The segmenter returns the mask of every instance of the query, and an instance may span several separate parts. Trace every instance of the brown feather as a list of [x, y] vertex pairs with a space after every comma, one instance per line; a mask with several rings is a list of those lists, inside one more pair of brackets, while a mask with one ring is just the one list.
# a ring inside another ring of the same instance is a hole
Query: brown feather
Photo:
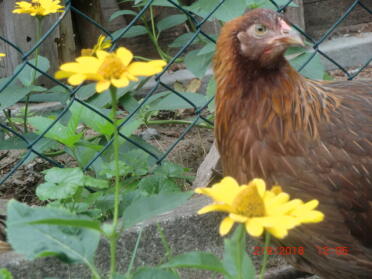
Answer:
[[[296, 72], [281, 55], [268, 65], [241, 55], [237, 33], [251, 24], [260, 20], [269, 24], [275, 21], [273, 12], [258, 9], [226, 24], [223, 28], [217, 44], [217, 50], [214, 62], [214, 70], [217, 83], [215, 134], [225, 176], [234, 176], [241, 184], [260, 176], [270, 184], [278, 184], [294, 198], [300, 198], [306, 201], [315, 198], [320, 201], [320, 209], [325, 213], [326, 219], [321, 223], [302, 226], [292, 231], [281, 245], [305, 247], [305, 254], [301, 256], [291, 256], [290, 260], [297, 268], [329, 278], [370, 278], [372, 271], [372, 132], [372, 81], [323, 82], [306, 79]], [[349, 255], [318, 255], [318, 247], [349, 247]]]

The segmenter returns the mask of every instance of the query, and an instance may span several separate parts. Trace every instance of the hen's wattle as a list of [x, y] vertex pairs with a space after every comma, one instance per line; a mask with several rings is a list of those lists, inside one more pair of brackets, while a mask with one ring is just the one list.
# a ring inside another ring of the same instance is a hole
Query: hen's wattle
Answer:
[[[256, 9], [226, 24], [223, 28], [217, 43], [217, 50], [214, 62], [214, 71], [217, 84], [215, 133], [224, 173], [235, 178], [241, 183], [245, 183], [256, 177], [264, 178], [270, 184], [278, 184], [294, 198], [300, 198], [304, 200], [318, 199], [320, 203], [319, 209], [325, 213], [325, 220], [321, 223], [302, 226], [290, 232], [289, 236], [282, 241], [281, 246], [304, 247], [304, 256], [288, 256], [290, 262], [299, 269], [328, 278], [372, 278], [372, 268], [372, 81], [353, 81], [325, 82], [306, 79], [294, 70], [285, 59], [283, 54], [287, 47], [301, 43], [297, 34], [291, 30], [282, 16], [270, 10]], [[347, 251], [344, 255], [340, 255], [338, 247], [346, 247]]]

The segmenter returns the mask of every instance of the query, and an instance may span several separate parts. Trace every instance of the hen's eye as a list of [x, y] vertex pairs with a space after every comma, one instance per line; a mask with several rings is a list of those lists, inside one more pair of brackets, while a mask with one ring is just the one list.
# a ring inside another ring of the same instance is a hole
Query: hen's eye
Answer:
[[261, 24], [256, 24], [255, 27], [255, 31], [256, 35], [261, 36], [267, 33], [268, 30], [266, 26]]

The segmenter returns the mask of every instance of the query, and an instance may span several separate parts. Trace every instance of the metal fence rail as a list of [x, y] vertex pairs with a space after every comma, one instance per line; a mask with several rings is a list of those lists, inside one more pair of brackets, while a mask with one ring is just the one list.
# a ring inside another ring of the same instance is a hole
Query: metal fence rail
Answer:
[[[117, 48], [117, 43], [137, 22], [142, 15], [147, 11], [154, 0], [149, 0], [139, 13], [116, 38], [102, 26], [96, 22], [91, 18], [73, 6], [72, 1], [65, 1], [65, 7], [64, 11], [46, 33], [28, 51], [24, 51], [5, 37], [0, 34], [0, 40], [7, 44], [21, 55], [23, 61], [20, 67], [0, 89], [0, 95], [13, 82], [24, 68], [28, 66], [36, 70], [52, 82], [69, 90], [70, 98], [63, 109], [48, 128], [44, 131], [36, 138], [32, 140], [27, 139], [24, 135], [6, 124], [3, 120], [0, 120], [0, 129], [3, 129], [24, 142], [27, 150], [23, 156], [12, 168], [6, 175], [0, 178], [0, 185], [8, 179], [33, 154], [49, 162], [55, 166], [62, 167], [64, 166], [52, 158], [47, 156], [36, 149], [36, 145], [42, 140], [46, 133], [63, 118], [73, 104], [77, 102], [90, 109], [111, 123], [113, 122], [111, 119], [97, 110], [88, 103], [80, 99], [77, 94], [82, 86], [71, 89], [62, 82], [30, 63], [30, 60], [36, 49], [45, 42], [50, 35], [59, 25], [64, 17], [71, 12], [83, 17], [92, 24], [93, 24], [107, 36], [113, 38], [113, 44], [111, 50]], [[157, 89], [161, 87], [171, 91], [188, 103], [195, 109], [195, 116], [192, 122], [171, 146], [161, 154], [156, 154], [139, 143], [120, 132], [121, 137], [147, 153], [155, 159], [156, 163], [161, 163], [168, 155], [172, 150], [197, 123], [203, 121], [213, 125], [213, 123], [202, 115], [202, 113], [213, 99], [212, 98], [202, 106], [198, 106], [165, 83], [162, 78], [166, 72], [176, 61], [181, 56], [185, 54], [195, 39], [199, 36], [203, 36], [214, 43], [214, 39], [202, 30], [202, 27], [208, 20], [221, 6], [226, 0], [216, 1], [215, 7], [211, 9], [209, 14], [202, 19], [184, 8], [173, 0], [166, 0], [172, 5], [187, 16], [196, 25], [196, 30], [193, 35], [189, 40], [174, 56], [162, 72], [155, 77], [156, 84], [148, 93], [138, 106], [128, 116], [118, 129], [128, 124], [128, 123], [148, 101]], [[297, 26], [293, 26], [304, 35], [313, 45], [314, 53], [302, 66], [299, 70], [300, 71], [310, 62], [317, 53], [329, 60], [333, 63], [347, 75], [348, 79], [352, 79], [356, 76], [366, 67], [371, 63], [372, 57], [356, 72], [350, 73], [337, 62], [318, 48], [358, 5], [372, 15], [371, 10], [363, 4], [361, 0], [357, 0], [352, 3], [348, 9], [319, 40], [315, 40], [309, 35]], [[96, 153], [89, 163], [85, 165], [85, 170], [89, 168], [112, 144], [112, 140], [106, 144], [102, 150]], [[289, 1], [284, 5], [278, 5], [276, 0], [267, 0], [276, 6], [278, 12], [283, 12], [294, 0]]]

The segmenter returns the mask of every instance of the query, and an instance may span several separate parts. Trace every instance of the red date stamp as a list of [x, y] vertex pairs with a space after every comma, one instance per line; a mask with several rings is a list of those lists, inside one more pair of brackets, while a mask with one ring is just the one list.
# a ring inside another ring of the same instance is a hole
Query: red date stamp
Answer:
[[348, 255], [350, 251], [350, 248], [348, 247], [342, 247], [344, 246], [337, 247], [321, 246], [323, 247], [317, 246], [316, 246], [319, 255], [327, 255], [325, 256], [332, 255], [339, 255], [337, 256], [344, 255]]
[[[301, 246], [295, 247], [284, 246], [274, 247], [269, 246], [265, 248], [266, 247], [258, 246], [254, 246], [254, 248], [252, 254], [255, 255], [264, 255], [265, 253], [265, 249], [268, 255], [304, 255], [305, 251], [304, 247]], [[330, 255], [338, 255], [336, 256], [348, 255], [350, 251], [350, 248], [348, 247], [341, 246], [337, 247], [321, 246], [315, 246], [319, 255], [327, 256]]]
[[[273, 247], [269, 246], [267, 247], [266, 248], [266, 253], [269, 255], [304, 255], [304, 247], [301, 246], [297, 247], [293, 247], [285, 246]], [[265, 251], [265, 247], [259, 246], [255, 246], [253, 251], [253, 255], [264, 255]]]

